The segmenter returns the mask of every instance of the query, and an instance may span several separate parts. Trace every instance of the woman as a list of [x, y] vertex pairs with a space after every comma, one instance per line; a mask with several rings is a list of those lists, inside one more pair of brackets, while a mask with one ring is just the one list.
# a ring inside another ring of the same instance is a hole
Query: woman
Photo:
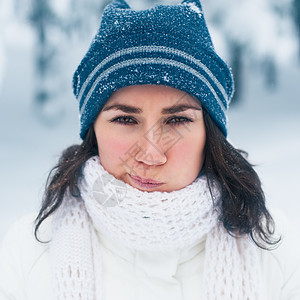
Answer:
[[296, 242], [284, 234], [281, 246], [279, 236], [274, 234], [274, 222], [265, 205], [264, 196], [258, 176], [244, 157], [244, 153], [231, 146], [226, 139], [226, 112], [233, 93], [233, 80], [229, 68], [214, 50], [199, 1], [185, 1], [177, 5], [165, 5], [142, 11], [131, 10], [124, 0], [109, 4], [103, 14], [101, 25], [88, 51], [74, 74], [73, 89], [79, 103], [82, 144], [66, 149], [57, 165], [50, 174], [42, 207], [37, 217], [33, 235], [30, 215], [16, 224], [3, 243], [0, 259], [0, 299], [156, 299], [250, 299], [295, 300], [300, 298], [299, 253]]

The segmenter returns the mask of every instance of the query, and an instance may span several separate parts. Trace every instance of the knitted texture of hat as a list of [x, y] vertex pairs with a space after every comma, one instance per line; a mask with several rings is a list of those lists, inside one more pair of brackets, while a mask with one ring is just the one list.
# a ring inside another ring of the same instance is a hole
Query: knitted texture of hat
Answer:
[[177, 5], [159, 5], [153, 8], [139, 11], [132, 10], [125, 1], [115, 0], [104, 9], [100, 27], [92, 42], [90, 47], [74, 74], [73, 81], [73, 91], [79, 103], [80, 117], [80, 137], [84, 138], [89, 128], [113, 92], [125, 86], [149, 84], [170, 86], [188, 93], [198, 99], [223, 133], [227, 135], [227, 121], [226, 112], [234, 91], [234, 86], [231, 72], [226, 63], [216, 54], [203, 14], [200, 0], [185, 0]]

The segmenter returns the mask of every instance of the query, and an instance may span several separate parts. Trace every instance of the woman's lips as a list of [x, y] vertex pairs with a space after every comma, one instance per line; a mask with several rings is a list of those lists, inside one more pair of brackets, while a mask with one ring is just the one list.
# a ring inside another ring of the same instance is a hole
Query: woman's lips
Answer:
[[138, 186], [142, 188], [156, 188], [164, 184], [164, 183], [156, 181], [152, 179], [144, 178], [142, 178], [138, 176], [131, 175], [129, 174], [130, 177], [134, 183]]

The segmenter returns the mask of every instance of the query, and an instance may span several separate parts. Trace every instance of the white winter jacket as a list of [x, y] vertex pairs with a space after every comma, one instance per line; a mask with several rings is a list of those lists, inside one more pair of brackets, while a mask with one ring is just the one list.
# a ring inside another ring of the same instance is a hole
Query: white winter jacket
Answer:
[[[99, 235], [103, 254], [103, 284], [105, 300], [200, 300], [202, 275], [205, 251], [205, 241], [192, 248], [165, 256], [158, 256], [148, 252], [140, 252], [127, 249]], [[53, 300], [51, 285], [51, 277], [49, 257], [49, 244], [43, 244], [36, 241], [33, 235], [33, 223], [34, 215], [28, 215], [19, 221], [12, 227], [3, 242], [0, 251], [0, 300]], [[298, 238], [281, 225], [279, 225], [283, 240], [279, 248], [272, 251], [266, 251], [259, 249], [265, 292], [267, 296], [266, 300], [300, 300], [300, 244]], [[42, 226], [41, 239], [46, 240], [51, 238], [50, 226], [51, 217]]]

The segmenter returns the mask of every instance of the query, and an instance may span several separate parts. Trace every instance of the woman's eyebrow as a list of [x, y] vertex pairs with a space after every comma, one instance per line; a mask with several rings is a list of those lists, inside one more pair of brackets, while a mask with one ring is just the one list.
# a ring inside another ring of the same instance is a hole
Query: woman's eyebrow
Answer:
[[162, 109], [162, 114], [172, 114], [188, 110], [188, 109], [201, 110], [203, 109], [201, 107], [197, 107], [192, 105], [186, 105], [180, 104], [182, 105], [174, 105], [170, 107]]
[[[134, 113], [136, 114], [141, 113], [144, 111], [140, 108], [128, 105], [119, 104], [115, 104], [113, 105], [107, 106], [103, 108], [103, 111], [116, 110], [120, 110], [126, 113]], [[202, 108], [191, 105], [185, 105], [179, 104], [181, 105], [174, 105], [170, 107], [164, 108], [162, 110], [162, 114], [172, 114], [185, 111], [189, 109], [200, 110], [202, 110]]]
[[116, 110], [120, 110], [126, 113], [133, 113], [137, 114], [138, 113], [142, 113], [142, 109], [133, 106], [118, 104], [114, 104], [116, 105], [107, 106], [103, 108], [103, 111]]

